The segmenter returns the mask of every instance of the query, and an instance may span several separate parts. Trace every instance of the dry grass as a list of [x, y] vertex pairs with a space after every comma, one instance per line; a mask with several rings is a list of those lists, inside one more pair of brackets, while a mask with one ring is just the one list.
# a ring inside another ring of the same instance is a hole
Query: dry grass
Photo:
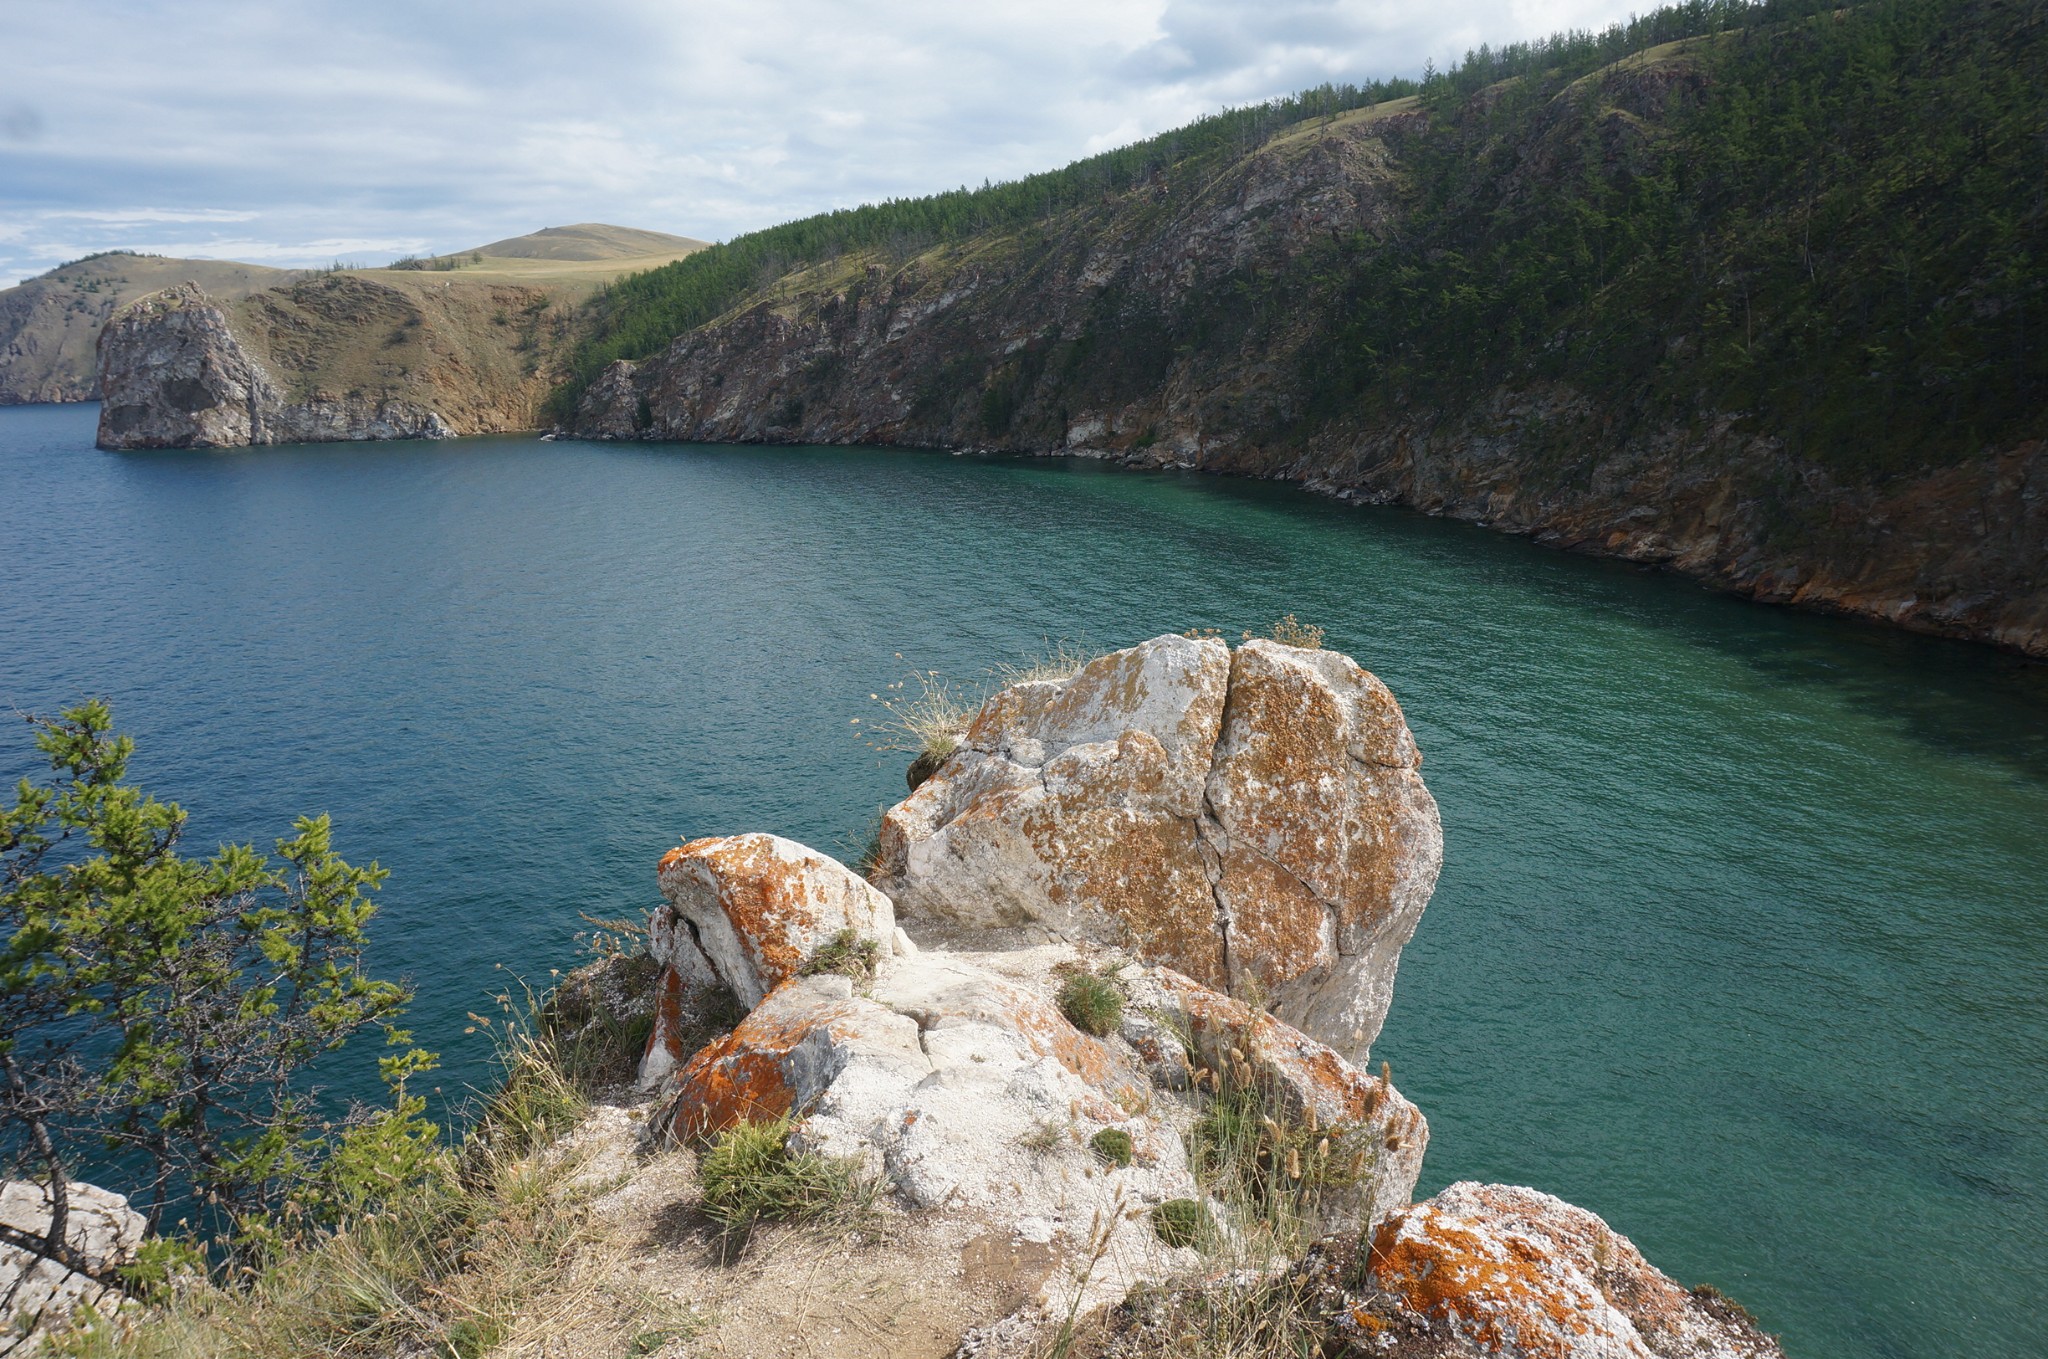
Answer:
[[1020, 683], [1064, 681], [1071, 678], [1099, 654], [1082, 644], [1063, 639], [1055, 643], [1048, 643], [1039, 655], [1023, 662], [999, 665], [994, 672], [998, 688], [1006, 688]]
[[888, 686], [888, 693], [869, 695], [881, 704], [889, 716], [867, 727], [866, 734], [873, 749], [908, 753], [937, 760], [951, 754], [981, 704], [981, 695], [960, 690], [936, 671], [920, 670]]
[[278, 1356], [379, 1356], [410, 1351], [450, 1359], [478, 1359], [508, 1334], [528, 1300], [549, 1283], [584, 1238], [583, 1215], [564, 1185], [578, 1170], [575, 1160], [543, 1151], [583, 1116], [588, 1102], [543, 1029], [505, 997], [503, 1019], [476, 1018], [497, 1031], [505, 1079], [460, 1147], [445, 1151], [427, 1177], [383, 1209], [291, 1247], [231, 1280], [190, 1282], [163, 1306], [56, 1340], [49, 1353], [83, 1359], [272, 1359]]

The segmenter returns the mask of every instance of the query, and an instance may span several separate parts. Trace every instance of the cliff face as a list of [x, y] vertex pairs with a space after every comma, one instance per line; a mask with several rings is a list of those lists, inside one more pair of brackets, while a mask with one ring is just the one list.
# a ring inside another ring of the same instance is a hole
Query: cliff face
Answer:
[[189, 283], [147, 297], [109, 321], [98, 342], [98, 372], [104, 395], [98, 443], [109, 449], [234, 446], [367, 439], [437, 438], [535, 427], [539, 402], [557, 377], [551, 363], [567, 330], [548, 289], [464, 280], [460, 285], [428, 276], [394, 284], [334, 274], [259, 293], [232, 304], [218, 303]]
[[[1362, 277], [1378, 288], [1404, 248], [1420, 258], [1417, 162], [1441, 151], [1427, 113], [1403, 101], [1301, 127], [1203, 178], [1176, 170], [1040, 224], [971, 236], [900, 262], [875, 251], [797, 270], [646, 362], [617, 362], [586, 389], [571, 427], [590, 437], [824, 443], [865, 442], [1075, 454], [1298, 481], [1327, 494], [1470, 520], [1554, 545], [1667, 565], [1755, 599], [1845, 613], [2048, 656], [2048, 414], [2023, 417], [1986, 445], [1899, 465], [1863, 466], [1703, 385], [1677, 402], [1579, 378], [1570, 365], [1529, 361], [1462, 386], [1380, 376], [1361, 386], [1358, 365], [1393, 363], [1361, 339]], [[1618, 177], [1640, 168], [1661, 117], [1702, 97], [1707, 80], [1683, 52], [1577, 84], [1528, 119], [1509, 189], [1531, 198], [1576, 155]], [[1668, 369], [1707, 341], [1676, 321], [1647, 339]], [[1567, 326], [1551, 347], [1581, 342]]]
[[190, 279], [217, 300], [234, 301], [292, 278], [287, 271], [231, 262], [161, 258], [114, 253], [76, 261], [0, 293], [0, 405], [95, 400], [100, 396], [95, 371], [95, 347], [99, 331], [114, 314], [148, 294]]

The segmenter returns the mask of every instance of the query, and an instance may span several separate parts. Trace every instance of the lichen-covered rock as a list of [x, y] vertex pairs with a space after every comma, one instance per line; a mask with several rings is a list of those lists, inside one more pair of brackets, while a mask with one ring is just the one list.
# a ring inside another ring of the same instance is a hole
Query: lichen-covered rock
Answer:
[[1355, 1033], [1375, 1037], [1387, 1012], [1401, 950], [1412, 936], [1435, 885], [1443, 854], [1437, 806], [1419, 776], [1420, 755], [1395, 698], [1383, 683], [1341, 653], [1254, 640], [1238, 648], [1232, 658], [1228, 706], [1206, 790], [1219, 859], [1215, 889], [1223, 914], [1233, 987], [1255, 991], [1294, 1026], [1356, 1051]]
[[1418, 773], [1420, 758], [1398, 706], [1384, 685], [1343, 655], [1258, 641], [1232, 652], [1223, 642], [1168, 635], [1095, 659], [1066, 681], [1016, 684], [988, 700], [941, 768], [883, 818], [882, 882], [904, 911], [986, 928], [1033, 921], [1068, 937], [1118, 945], [1212, 987], [1258, 993], [1288, 1022], [1354, 1058], [1364, 1058], [1389, 1006], [1395, 969], [1433, 888], [1443, 852], [1437, 810]]
[[1781, 1351], [1744, 1311], [1710, 1289], [1686, 1291], [1649, 1264], [1633, 1244], [1591, 1213], [1531, 1188], [1462, 1182], [1381, 1222], [1362, 1251], [1355, 1238], [1334, 1238], [1319, 1245], [1301, 1267], [1336, 1335], [1360, 1353], [1441, 1359], [1780, 1359]]
[[707, 971], [730, 989], [744, 1007], [753, 1007], [778, 985], [799, 974], [825, 948], [841, 939], [882, 952], [894, 947], [895, 921], [891, 900], [835, 860], [795, 842], [765, 833], [697, 839], [668, 852], [659, 863], [657, 877], [667, 904], [652, 923], [651, 950], [682, 985], [701, 980]]
[[[0, 1241], [0, 1354], [13, 1350], [12, 1337], [61, 1329], [83, 1305], [105, 1314], [123, 1299], [119, 1290], [104, 1281], [120, 1266], [132, 1262], [144, 1236], [145, 1222], [122, 1195], [77, 1180], [67, 1183], [65, 1243], [85, 1273], [8, 1241]], [[27, 1238], [44, 1238], [51, 1229], [52, 1203], [47, 1185], [25, 1181], [0, 1183], [0, 1224]]]
[[[781, 984], [729, 1034], [708, 1044], [680, 1070], [656, 1126], [683, 1136], [706, 1136], [737, 1124], [794, 1115], [793, 1148], [860, 1161], [913, 1207], [980, 1216], [1006, 1237], [1052, 1243], [1063, 1257], [1083, 1253], [1098, 1229], [1116, 1235], [1115, 1257], [1088, 1286], [1117, 1293], [1139, 1278], [1162, 1278], [1193, 1261], [1192, 1252], [1167, 1247], [1152, 1236], [1142, 1211], [1164, 1200], [1199, 1195], [1176, 1123], [1151, 1113], [1150, 1084], [1126, 1051], [1076, 1030], [1046, 998], [966, 957], [924, 950], [911, 957], [891, 957], [862, 995], [847, 976], [802, 976]], [[1131, 1137], [1135, 1158], [1126, 1168], [1106, 1164], [1088, 1145], [1092, 1136], [1111, 1127]]]
[[1361, 1176], [1326, 1187], [1318, 1208], [1327, 1220], [1375, 1221], [1410, 1203], [1429, 1137], [1427, 1119], [1384, 1076], [1375, 1078], [1353, 1066], [1334, 1050], [1273, 1017], [1169, 970], [1133, 967], [1119, 975], [1131, 998], [1124, 1025], [1125, 1040], [1147, 1057], [1148, 1068], [1160, 1070], [1156, 1032], [1163, 1022], [1172, 1041], [1184, 1035], [1200, 1070], [1210, 1071], [1209, 1088], [1231, 1078], [1255, 1086], [1265, 1107], [1288, 1125], [1316, 1129], [1332, 1138], [1341, 1160], [1359, 1159]]

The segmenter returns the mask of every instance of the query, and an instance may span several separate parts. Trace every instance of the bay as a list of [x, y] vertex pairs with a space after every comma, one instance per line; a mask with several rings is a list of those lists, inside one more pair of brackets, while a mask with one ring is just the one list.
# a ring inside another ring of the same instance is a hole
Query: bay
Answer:
[[[465, 1017], [508, 986], [572, 965], [583, 916], [634, 916], [655, 904], [653, 861], [680, 836], [765, 828], [851, 858], [901, 785], [905, 758], [862, 740], [891, 684], [928, 669], [966, 687], [1062, 639], [1101, 649], [1188, 627], [1262, 631], [1292, 611], [1387, 681], [1408, 709], [1446, 825], [1446, 871], [1403, 966], [1388, 1026], [1376, 1050], [1433, 1124], [1422, 1193], [1463, 1177], [1531, 1184], [1598, 1211], [1674, 1277], [1728, 1290], [1801, 1356], [2033, 1355], [2048, 1314], [2048, 670], [1981, 648], [1751, 605], [1680, 580], [1398, 511], [1343, 507], [1286, 487], [1093, 464], [877, 450], [590, 445], [519, 438], [202, 453], [104, 454], [91, 448], [94, 407], [0, 408], [0, 705], [41, 713], [97, 693], [139, 743], [138, 778], [193, 810], [192, 844], [276, 838], [297, 812], [331, 812], [343, 855], [390, 868], [375, 953], [418, 985], [415, 1030], [446, 1055], [445, 1094], [488, 1079], [485, 1047]], [[0, 745], [0, 774], [30, 771], [24, 728]]]

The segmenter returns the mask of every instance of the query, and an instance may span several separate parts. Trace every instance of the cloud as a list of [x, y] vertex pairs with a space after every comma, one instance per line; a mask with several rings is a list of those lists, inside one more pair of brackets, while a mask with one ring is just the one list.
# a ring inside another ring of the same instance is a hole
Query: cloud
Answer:
[[1629, 7], [1604, 0], [1399, 0], [989, 0], [970, 6], [951, 0], [580, 0], [440, 0], [95, 0], [10, 0], [0, 11], [0, 49], [10, 53], [8, 101], [0, 105], [0, 285], [53, 266], [68, 252], [123, 247], [307, 265], [354, 254], [456, 249], [553, 224], [597, 219], [715, 239], [835, 206], [1018, 176], [1182, 123], [1207, 111], [1324, 82], [1418, 73], [1427, 57], [1444, 64], [1470, 45], [1613, 21]]

